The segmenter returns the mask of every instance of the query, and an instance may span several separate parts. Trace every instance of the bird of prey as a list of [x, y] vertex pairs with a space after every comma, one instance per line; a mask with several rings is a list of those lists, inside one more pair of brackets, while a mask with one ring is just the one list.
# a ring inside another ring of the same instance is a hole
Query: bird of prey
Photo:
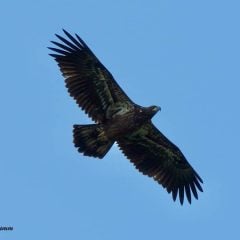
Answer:
[[157, 106], [143, 107], [134, 103], [126, 94], [118, 84], [110, 73], [98, 59], [82, 39], [76, 34], [73, 36], [63, 29], [66, 37], [55, 34], [60, 41], [50, 41], [57, 46], [48, 48], [54, 52], [50, 54], [56, 61], [65, 79], [66, 86], [69, 92], [81, 109], [85, 111], [88, 115], [96, 123], [85, 125], [73, 125], [73, 143], [80, 153], [97, 158], [103, 158], [115, 142], [116, 142], [123, 153], [135, 166], [140, 172], [151, 177], [165, 188], [171, 194], [174, 202], [179, 195], [180, 204], [183, 204], [185, 195], [189, 203], [191, 203], [192, 194], [198, 200], [198, 194], [197, 190], [202, 191], [201, 183], [203, 183], [202, 179], [188, 162], [180, 149], [165, 137], [153, 124], [151, 119], [161, 108]]

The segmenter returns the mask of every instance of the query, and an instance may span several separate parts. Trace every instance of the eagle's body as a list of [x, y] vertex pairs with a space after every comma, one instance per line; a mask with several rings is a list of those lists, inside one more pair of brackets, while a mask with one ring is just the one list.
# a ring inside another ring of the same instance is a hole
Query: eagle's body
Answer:
[[149, 121], [152, 117], [159, 109], [159, 108], [155, 106], [146, 108], [141, 107], [137, 106], [131, 109], [125, 108], [127, 107], [121, 106], [118, 111], [113, 113], [110, 117], [110, 118], [104, 125], [104, 130], [109, 139], [116, 141], [127, 135], [129, 135], [133, 132], [140, 128], [143, 124]]
[[103, 158], [116, 141], [124, 154], [134, 164], [137, 169], [148, 176], [152, 177], [172, 194], [174, 201], [178, 195], [182, 205], [185, 193], [188, 200], [191, 204], [191, 193], [198, 199], [198, 194], [196, 189], [203, 191], [201, 186], [202, 180], [196, 172], [190, 165], [178, 147], [171, 142], [152, 124], [151, 119], [160, 109], [158, 106], [142, 107], [136, 104], [127, 96], [114, 79], [110, 72], [105, 68], [79, 36], [74, 37], [64, 30], [69, 40], [57, 35], [56, 35], [64, 44], [52, 41], [60, 48], [49, 48], [58, 54], [50, 54], [57, 62], [66, 80], [66, 86], [71, 96], [75, 99], [77, 103], [95, 122], [95, 124], [83, 125], [74, 125], [73, 136], [74, 134], [74, 143], [78, 150], [85, 155], [94, 157]]

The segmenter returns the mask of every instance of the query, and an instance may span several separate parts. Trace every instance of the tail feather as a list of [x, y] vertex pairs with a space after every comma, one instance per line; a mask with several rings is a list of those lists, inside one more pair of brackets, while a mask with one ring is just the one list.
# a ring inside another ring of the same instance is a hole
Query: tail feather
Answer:
[[114, 141], [109, 140], [106, 136], [102, 127], [96, 124], [91, 124], [87, 125], [74, 125], [73, 128], [74, 146], [79, 149], [77, 150], [87, 156], [91, 156], [95, 157], [102, 158], [104, 157], [111, 147], [113, 145]]

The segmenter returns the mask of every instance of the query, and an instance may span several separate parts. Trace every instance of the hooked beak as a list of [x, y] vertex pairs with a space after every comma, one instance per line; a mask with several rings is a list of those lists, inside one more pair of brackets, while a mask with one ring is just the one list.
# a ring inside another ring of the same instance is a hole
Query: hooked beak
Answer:
[[153, 110], [155, 111], [153, 112], [156, 112], [161, 111], [161, 107], [157, 106], [155, 106]]

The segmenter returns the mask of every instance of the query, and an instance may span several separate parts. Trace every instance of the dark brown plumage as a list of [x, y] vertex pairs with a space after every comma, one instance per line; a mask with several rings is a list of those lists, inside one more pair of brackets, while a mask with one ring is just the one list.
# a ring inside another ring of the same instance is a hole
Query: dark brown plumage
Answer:
[[82, 154], [89, 156], [103, 158], [115, 141], [117, 142], [124, 155], [131, 161], [140, 172], [151, 177], [163, 186], [172, 196], [175, 201], [178, 195], [181, 205], [183, 203], [185, 195], [190, 203], [192, 194], [198, 200], [198, 195], [197, 190], [202, 191], [201, 183], [203, 183], [202, 179], [191, 166], [177, 146], [171, 142], [152, 124], [151, 119], [159, 110], [158, 106], [142, 107], [132, 102], [116, 82], [111, 74], [101, 63], [80, 37], [77, 35], [74, 37], [64, 30], [68, 40], [56, 34], [61, 43], [51, 41], [59, 48], [48, 48], [56, 53], [50, 54], [56, 60], [65, 79], [66, 86], [71, 96], [75, 99], [77, 103], [95, 122], [95, 124], [83, 125], [74, 125], [73, 132], [75, 145]]

